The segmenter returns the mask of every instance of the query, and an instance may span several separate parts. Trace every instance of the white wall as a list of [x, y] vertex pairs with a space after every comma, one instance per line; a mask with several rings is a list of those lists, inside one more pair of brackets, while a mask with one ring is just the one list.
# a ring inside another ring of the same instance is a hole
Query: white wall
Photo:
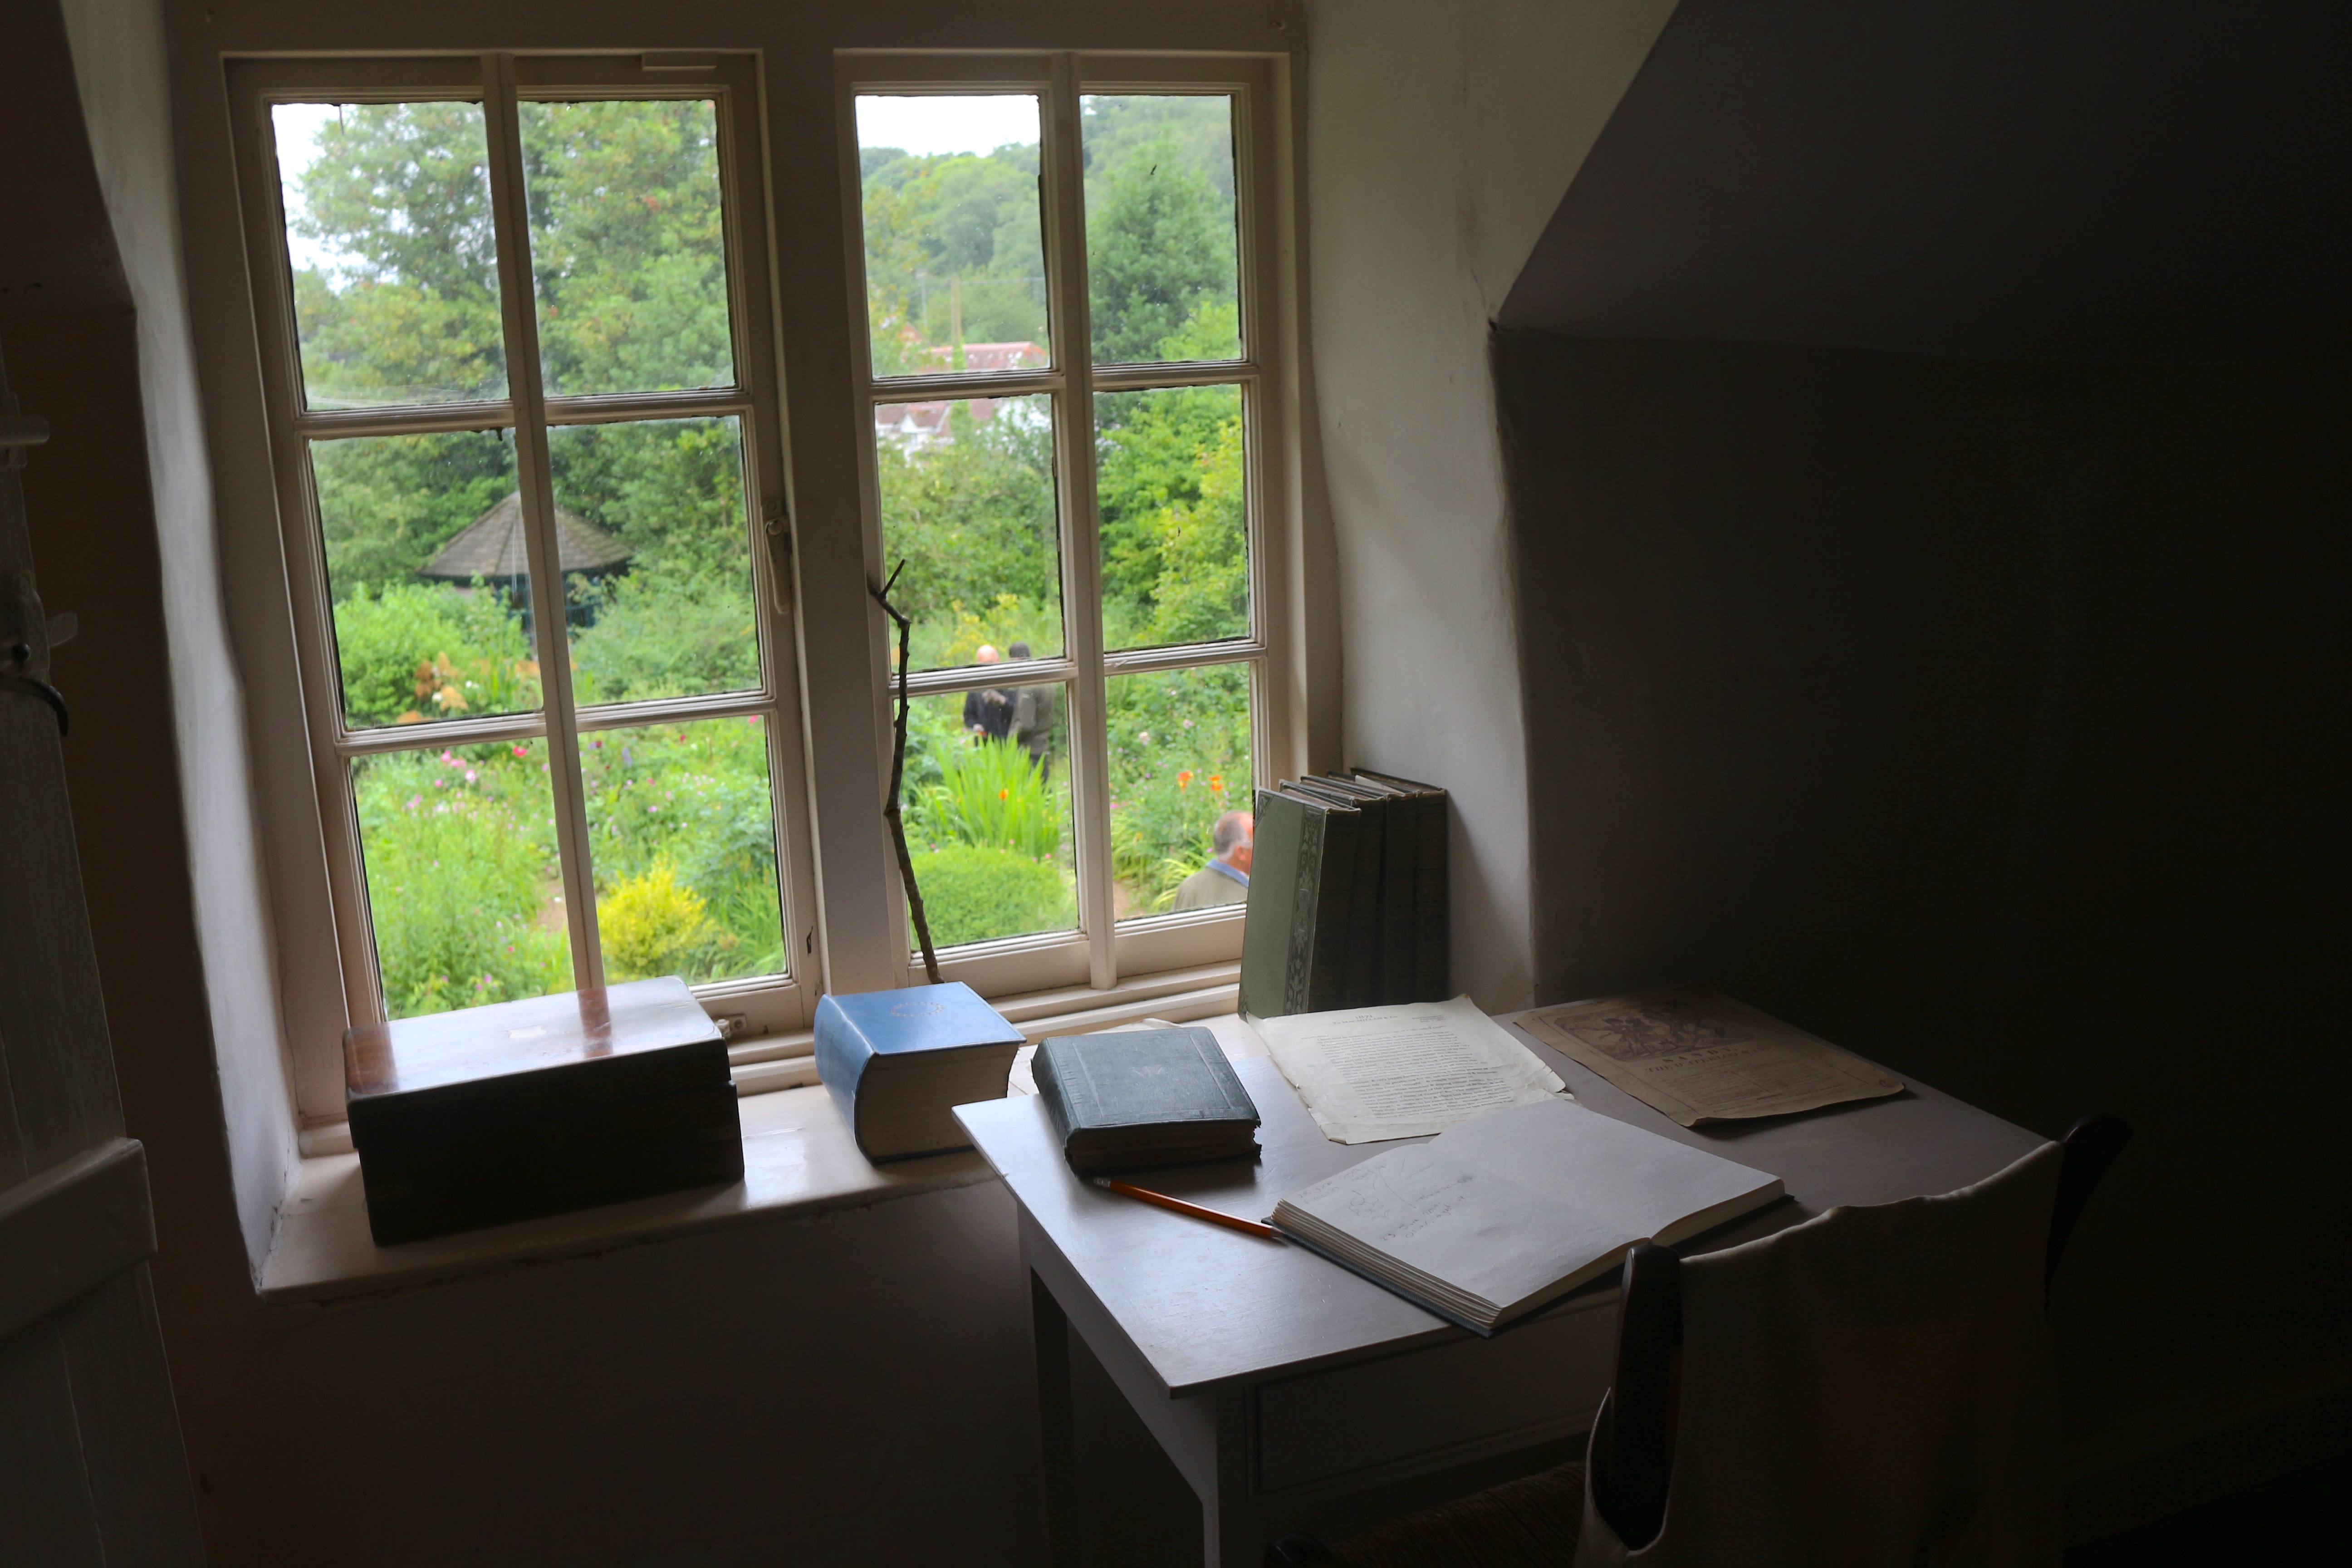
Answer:
[[65, 0], [62, 6], [93, 155], [136, 312], [146, 452], [159, 544], [175, 731], [198, 937], [238, 1216], [248, 1264], [257, 1278], [298, 1158], [278, 1002], [270, 916], [253, 810], [241, 685], [226, 626], [207, 455], [182, 256], [164, 20], [159, 0]]
[[1346, 669], [1345, 727], [1349, 762], [1442, 784], [1454, 794], [1454, 984], [1495, 1011], [1532, 1003], [1528, 807], [1509, 547], [1488, 362], [1488, 326], [1572, 177], [1673, 10], [1673, 0], [1308, 0], [1307, 135], [1313, 339], [1322, 447], [1337, 541]]

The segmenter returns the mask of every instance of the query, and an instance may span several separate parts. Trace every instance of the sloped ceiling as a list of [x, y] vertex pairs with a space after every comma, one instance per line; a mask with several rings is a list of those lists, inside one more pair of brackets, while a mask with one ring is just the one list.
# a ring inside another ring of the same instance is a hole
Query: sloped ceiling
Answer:
[[1556, 212], [1497, 316], [1501, 324], [1598, 337], [1704, 338], [1852, 345], [1979, 355], [2338, 355], [2352, 341], [2352, 4], [2012, 0], [1684, 0]]

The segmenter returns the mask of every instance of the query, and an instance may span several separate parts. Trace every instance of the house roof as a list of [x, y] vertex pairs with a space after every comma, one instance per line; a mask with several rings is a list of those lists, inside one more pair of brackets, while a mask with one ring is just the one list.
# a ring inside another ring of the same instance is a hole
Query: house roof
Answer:
[[[517, 491], [499, 500], [447, 542], [416, 574], [430, 579], [469, 582], [475, 579], [519, 578], [529, 574], [520, 497]], [[613, 535], [559, 506], [555, 510], [561, 570], [565, 573], [603, 571], [628, 560], [631, 551]]]

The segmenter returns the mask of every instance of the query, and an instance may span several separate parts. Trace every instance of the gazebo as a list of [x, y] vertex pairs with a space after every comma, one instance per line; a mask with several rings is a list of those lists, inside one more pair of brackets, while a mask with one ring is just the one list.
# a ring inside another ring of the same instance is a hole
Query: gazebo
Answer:
[[[499, 588], [530, 623], [529, 570], [519, 491], [495, 503], [452, 538], [416, 574], [424, 579], [469, 584], [478, 581]], [[632, 553], [622, 541], [559, 505], [555, 510], [560, 571], [568, 579], [576, 575], [591, 583], [625, 566]], [[593, 621], [593, 602], [574, 598], [567, 591], [567, 620], [584, 626]]]

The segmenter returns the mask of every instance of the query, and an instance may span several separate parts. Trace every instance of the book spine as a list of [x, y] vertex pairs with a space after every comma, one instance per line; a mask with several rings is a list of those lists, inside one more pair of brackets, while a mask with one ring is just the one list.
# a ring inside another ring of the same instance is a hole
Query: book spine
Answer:
[[1391, 1005], [1412, 1001], [1417, 978], [1419, 827], [1419, 801], [1407, 797], [1394, 797], [1388, 801], [1383, 878], [1381, 888], [1380, 987], [1375, 1000]]
[[1353, 927], [1352, 896], [1360, 815], [1350, 808], [1317, 813], [1325, 823], [1315, 910], [1315, 937], [1308, 984], [1309, 1011], [1328, 1011], [1346, 1005], [1349, 940]]
[[1381, 1000], [1382, 922], [1384, 916], [1382, 895], [1385, 870], [1386, 803], [1368, 800], [1358, 805], [1357, 844], [1349, 925], [1347, 972], [1341, 1007], [1377, 1005]]
[[1444, 790], [1432, 790], [1421, 801], [1420, 843], [1415, 879], [1417, 930], [1414, 1001], [1443, 1001], [1450, 995], [1450, 889], [1448, 841], [1449, 826], [1448, 797]]
[[1246, 898], [1239, 994], [1240, 1011], [1256, 1016], [1283, 1016], [1290, 925], [1296, 888], [1298, 807], [1272, 790], [1255, 791], [1255, 858]]
[[1064, 1080], [1061, 1054], [1052, 1048], [1052, 1042], [1041, 1042], [1032, 1059], [1032, 1075], [1040, 1100], [1055, 1130], [1057, 1145], [1067, 1153], [1074, 1121], [1069, 1101], [1069, 1087]]
[[1316, 950], [1318, 902], [1322, 879], [1325, 821], [1323, 813], [1298, 806], [1300, 830], [1286, 959], [1284, 973], [1283, 1013], [1286, 1016], [1314, 1011], [1310, 992]]
[[820, 1080], [826, 1086], [845, 1124], [856, 1133], [857, 1127], [857, 1090], [865, 1071], [876, 1054], [872, 1044], [831, 996], [820, 998], [814, 1020], [814, 1058]]

